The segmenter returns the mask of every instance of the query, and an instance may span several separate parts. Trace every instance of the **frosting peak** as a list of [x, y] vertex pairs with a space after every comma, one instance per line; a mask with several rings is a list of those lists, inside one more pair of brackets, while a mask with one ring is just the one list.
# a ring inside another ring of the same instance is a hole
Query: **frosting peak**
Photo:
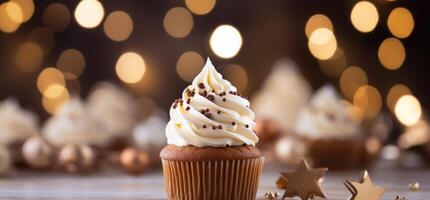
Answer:
[[182, 98], [175, 100], [170, 110], [170, 115], [171, 119], [166, 128], [166, 133], [168, 140], [168, 144], [173, 144], [177, 146], [184, 146], [191, 145], [199, 147], [211, 146], [215, 147], [236, 146], [245, 144], [250, 145], [254, 145], [259, 140], [253, 130], [255, 126], [254, 120], [255, 116], [249, 107], [249, 101], [238, 94], [236, 88], [228, 81], [224, 79], [221, 74], [217, 72], [210, 60], [208, 59], [201, 72], [196, 76], [191, 85], [186, 88], [182, 94]]

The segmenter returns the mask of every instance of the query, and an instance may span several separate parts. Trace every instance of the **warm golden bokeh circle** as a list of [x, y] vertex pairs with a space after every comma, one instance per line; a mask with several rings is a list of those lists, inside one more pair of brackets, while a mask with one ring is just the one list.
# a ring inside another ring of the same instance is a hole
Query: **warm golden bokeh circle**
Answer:
[[353, 66], [354, 67], [349, 67], [344, 70], [340, 78], [340, 86], [342, 93], [348, 98], [352, 100], [356, 92], [360, 87], [368, 84], [368, 79], [366, 74], [364, 70], [359, 67]]
[[126, 12], [122, 11], [114, 11], [108, 15], [104, 23], [104, 24], [103, 28], [105, 33], [111, 40], [116, 41], [123, 41], [129, 38], [133, 30], [133, 22], [131, 17]]
[[33, 72], [40, 68], [43, 64], [44, 56], [43, 52], [39, 45], [33, 42], [25, 42], [18, 47], [14, 60], [19, 69], [24, 72]]
[[68, 91], [67, 90], [63, 90], [63, 92], [58, 96], [54, 98], [49, 98], [45, 96], [42, 97], [42, 104], [44, 108], [48, 113], [53, 114], [57, 113], [59, 109], [59, 108], [70, 100], [70, 95]]
[[21, 10], [22, 14], [22, 19], [21, 23], [26, 22], [32, 17], [34, 13], [35, 7], [33, 0], [10, 0], [10, 2], [13, 2], [18, 4]]
[[386, 38], [380, 45], [378, 51], [378, 56], [379, 60], [384, 67], [390, 70], [395, 70], [401, 67], [406, 57], [406, 52], [404, 47], [401, 41], [395, 38]]
[[11, 1], [4, 4], [6, 4], [6, 13], [10, 20], [11, 20], [16, 23], [23, 23], [24, 19], [24, 15], [23, 11], [18, 3]]
[[236, 64], [232, 64], [227, 66], [223, 69], [223, 72], [224, 78], [231, 82], [237, 89], [240, 93], [244, 92], [248, 84], [248, 76], [245, 69], [241, 66]]
[[65, 87], [65, 80], [63, 75], [62, 72], [55, 68], [51, 67], [47, 68], [45, 68], [39, 75], [37, 79], [37, 87], [41, 93], [42, 94], [45, 96], [45, 93], [48, 88], [52, 85], [56, 84]]
[[[14, 32], [20, 27], [21, 23], [13, 20], [10, 15], [10, 10], [9, 12], [11, 6], [9, 6], [7, 5], [13, 4], [15, 4], [10, 2], [0, 3], [0, 30], [6, 33], [12, 33]], [[12, 6], [12, 7], [16, 7], [14, 6]]]
[[81, 1], [80, 1], [75, 10], [74, 15], [75, 19], [79, 25], [85, 28], [94, 28], [98, 26], [101, 22], [103, 20], [104, 14], [104, 9], [102, 4], [97, 0], [83, 0]]
[[209, 13], [214, 7], [216, 3], [216, 0], [185, 0], [185, 3], [188, 9], [195, 14], [200, 15], [204, 15]]
[[309, 38], [308, 45], [308, 47], [313, 56], [317, 58], [317, 59], [324, 60], [330, 59], [335, 53], [337, 49], [337, 43], [336, 38], [334, 34], [330, 29], [324, 28], [318, 28], [312, 32]]
[[331, 21], [326, 15], [320, 14], [316, 14], [312, 16], [308, 19], [308, 20], [305, 27], [305, 33], [308, 38], [309, 38], [314, 31], [319, 28], [326, 28], [332, 31], [333, 31], [333, 26]]
[[79, 77], [83, 71], [84, 71], [86, 62], [85, 63], [85, 58], [81, 52], [79, 50], [75, 49], [67, 49], [61, 53], [57, 61], [57, 68], [61, 70], [64, 73], [71, 73], [75, 75], [77, 77]]
[[379, 15], [377, 9], [374, 4], [368, 1], [361, 1], [357, 3], [356, 3], [351, 12], [351, 16], [350, 17], [352, 23], [355, 28], [361, 32], [371, 32], [376, 26], [379, 20]]
[[187, 51], [182, 54], [179, 58], [176, 64], [176, 70], [181, 79], [182, 79], [187, 82], [191, 82], [196, 75], [200, 72], [203, 67], [204, 63], [203, 57], [198, 53], [193, 51]]
[[386, 98], [386, 103], [389, 109], [393, 112], [394, 112], [395, 107], [396, 103], [400, 97], [408, 94], [412, 94], [411, 90], [405, 85], [401, 84], [397, 84], [390, 88]]
[[412, 13], [406, 8], [402, 7], [398, 7], [391, 11], [388, 18], [387, 23], [389, 29], [391, 33], [395, 36], [399, 38], [407, 38], [412, 32], [414, 28], [414, 19]]
[[369, 85], [364, 85], [359, 88], [354, 95], [353, 100], [353, 105], [359, 108], [363, 111], [365, 117], [369, 118], [373, 118], [374, 117], [378, 114], [381, 109], [382, 105], [382, 100], [381, 95], [377, 88], [374, 87]]
[[146, 69], [146, 66], [144, 61], [142, 57], [138, 54], [134, 52], [127, 52], [123, 54], [122, 54], [118, 60], [116, 64], [116, 72], [119, 78], [123, 81], [127, 83], [136, 83], [140, 81], [143, 77], [145, 73]]
[[210, 37], [209, 43], [212, 51], [218, 56], [225, 59], [231, 58], [237, 55], [240, 50], [242, 46], [242, 42], [243, 42], [241, 34], [234, 26], [224, 24], [226, 25], [221, 25], [216, 28], [212, 33]]
[[49, 28], [43, 27], [39, 27], [32, 30], [29, 36], [29, 41], [35, 42], [36, 43], [41, 47], [43, 51], [45, 56], [49, 54], [53, 49], [55, 45], [55, 38], [53, 33]]
[[182, 7], [174, 7], [169, 10], [166, 14], [163, 21], [163, 25], [166, 32], [171, 36], [177, 38], [182, 38], [187, 36], [191, 31], [193, 27], [194, 21], [193, 23], [193, 18], [190, 12], [186, 9]]
[[398, 120], [403, 124], [407, 126], [411, 126], [417, 123], [421, 117], [422, 113], [421, 105], [417, 98], [415, 96], [411, 95], [405, 95], [401, 97], [400, 97], [395, 106], [395, 114]]
[[42, 22], [46, 27], [50, 28], [53, 32], [58, 33], [62, 32], [66, 30], [70, 22], [71, 18], [69, 9], [63, 4], [59, 3], [55, 3], [48, 5], [45, 9], [42, 16]]
[[347, 64], [346, 56], [345, 56], [344, 52], [341, 48], [337, 48], [333, 56], [326, 60], [319, 60], [319, 66], [323, 73], [330, 77], [337, 77], [341, 75]]

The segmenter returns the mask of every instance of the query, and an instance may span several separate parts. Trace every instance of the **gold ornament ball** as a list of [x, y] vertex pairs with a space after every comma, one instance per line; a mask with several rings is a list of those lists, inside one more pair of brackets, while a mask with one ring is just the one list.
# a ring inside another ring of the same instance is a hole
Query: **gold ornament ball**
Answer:
[[123, 150], [120, 156], [120, 161], [122, 166], [128, 173], [133, 174], [140, 174], [144, 172], [148, 167], [149, 169], [150, 162], [150, 158], [147, 152], [138, 149], [132, 148], [128, 148], [124, 150]]
[[54, 149], [44, 140], [39, 136], [34, 136], [26, 140], [22, 147], [22, 153], [25, 161], [28, 165], [32, 167], [41, 169], [43, 168], [47, 168], [53, 165], [54, 161]]
[[95, 158], [96, 158], [94, 150], [89, 146], [87, 145], [78, 145], [70, 144], [65, 146], [64, 146], [59, 153], [58, 162], [61, 168], [68, 172], [73, 173], [82, 172], [91, 170], [94, 166], [95, 162]]

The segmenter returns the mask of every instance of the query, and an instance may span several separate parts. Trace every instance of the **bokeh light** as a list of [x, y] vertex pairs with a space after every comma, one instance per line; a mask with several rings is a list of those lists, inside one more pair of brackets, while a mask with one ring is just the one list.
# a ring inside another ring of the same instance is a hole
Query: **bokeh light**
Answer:
[[213, 52], [218, 56], [225, 59], [231, 58], [238, 54], [242, 46], [242, 37], [239, 31], [234, 27], [230, 25], [219, 25], [213, 32], [210, 38], [209, 44]]
[[223, 70], [223, 72], [224, 78], [231, 82], [237, 89], [240, 93], [244, 92], [248, 84], [248, 76], [245, 69], [241, 66], [236, 64], [230, 64], [232, 65], [227, 65]]
[[[7, 5], [15, 4], [10, 2], [0, 3], [0, 30], [6, 33], [10, 33], [14, 32], [20, 27], [21, 23], [14, 21], [10, 16], [9, 12], [8, 11], [8, 7], [10, 10], [10, 6]], [[14, 7], [13, 5], [12, 7]]]
[[126, 12], [122, 11], [114, 11], [108, 15], [105, 21], [103, 26], [105, 34], [112, 40], [115, 41], [123, 41], [127, 39], [128, 39], [133, 30], [133, 23], [132, 19]]
[[13, 2], [18, 4], [22, 13], [22, 19], [21, 23], [26, 22], [32, 17], [34, 13], [35, 7], [33, 0], [10, 0], [10, 2]]
[[371, 2], [367, 1], [360, 1], [353, 7], [350, 18], [353, 25], [358, 31], [363, 32], [369, 32], [373, 30], [376, 26], [379, 20], [379, 15], [377, 9]]
[[387, 21], [387, 25], [391, 33], [395, 36], [399, 38], [407, 38], [412, 32], [414, 28], [414, 19], [412, 14], [408, 9], [403, 7], [399, 7], [391, 11], [391, 13], [390, 13]]
[[319, 66], [323, 73], [330, 77], [336, 77], [340, 76], [347, 64], [346, 56], [345, 56], [344, 52], [341, 48], [337, 48], [333, 56], [326, 60], [319, 60]]
[[43, 96], [47, 98], [58, 98], [63, 93], [66, 88], [65, 89], [64, 85], [63, 85], [55, 83], [47, 86], [47, 87], [44, 91]]
[[42, 50], [39, 46], [39, 45], [33, 42], [25, 42], [19, 46], [15, 55], [15, 62], [19, 69], [24, 72], [33, 72], [40, 68], [43, 63], [44, 56]]
[[166, 14], [163, 21], [164, 28], [167, 33], [171, 36], [177, 38], [182, 38], [188, 35], [191, 31], [193, 27], [194, 21], [193, 23], [193, 18], [190, 12], [186, 9], [182, 7], [174, 7], [169, 10]]
[[68, 102], [70, 100], [70, 96], [68, 91], [67, 90], [63, 90], [63, 91], [60, 95], [55, 98], [49, 98], [45, 96], [42, 97], [42, 104], [44, 108], [48, 113], [53, 114], [57, 113], [59, 109], [63, 104]]
[[76, 20], [79, 25], [85, 28], [94, 28], [98, 26], [101, 22], [103, 20], [104, 14], [104, 9], [102, 4], [97, 0], [81, 0], [75, 9], [74, 16]]
[[332, 57], [335, 53], [337, 49], [337, 43], [336, 38], [332, 31], [330, 29], [324, 28], [319, 28], [314, 31], [311, 34], [309, 38], [308, 45], [310, 51], [315, 58], [322, 60], [326, 60]]
[[366, 74], [364, 70], [363, 71], [360, 67], [352, 66], [354, 67], [349, 67], [344, 70], [340, 78], [340, 88], [342, 92], [347, 98], [352, 99], [357, 90], [362, 86], [367, 85], [368, 83], [368, 79]]
[[13, 21], [17, 23], [23, 23], [24, 17], [23, 11], [22, 10], [20, 6], [20, 5], [15, 2], [14, 2], [11, 1], [6, 3], [6, 8], [5, 6], [7, 16]]
[[49, 28], [43, 27], [40, 27], [33, 29], [29, 36], [29, 41], [35, 42], [36, 43], [41, 47], [43, 51], [45, 56], [49, 54], [53, 49], [55, 45], [55, 38], [53, 33]]
[[136, 83], [140, 81], [143, 77], [145, 73], [146, 69], [145, 63], [143, 59], [139, 54], [132, 52], [127, 52], [123, 54], [122, 54], [118, 60], [116, 64], [116, 72], [119, 78], [123, 81], [127, 83]]
[[417, 123], [421, 117], [422, 113], [422, 111], [420, 103], [417, 98], [412, 95], [405, 95], [401, 97], [400, 97], [395, 106], [395, 114], [398, 120], [403, 124], [407, 126], [411, 126]]
[[381, 95], [377, 88], [374, 87], [369, 85], [364, 85], [366, 86], [361, 86], [356, 92], [354, 95], [353, 101], [353, 105], [356, 107], [360, 108], [363, 112], [364, 116], [368, 118], [372, 118], [376, 116], [379, 112], [381, 110], [382, 104], [382, 100]]
[[71, 18], [69, 9], [63, 4], [59, 3], [55, 3], [48, 5], [45, 9], [42, 16], [42, 22], [46, 27], [50, 28], [53, 32], [58, 33], [62, 32], [66, 30], [70, 22]]
[[216, 0], [185, 0], [185, 3], [188, 9], [195, 14], [200, 15], [204, 15], [209, 13], [214, 7], [216, 3]]
[[333, 31], [333, 26], [331, 21], [326, 15], [320, 14], [316, 14], [312, 16], [308, 19], [308, 20], [305, 27], [305, 33], [308, 38], [309, 38], [314, 31], [319, 28], [326, 28], [332, 31]]
[[379, 60], [384, 67], [390, 70], [395, 70], [401, 67], [406, 57], [406, 54], [405, 49], [401, 41], [395, 38], [386, 38], [380, 45], [378, 51], [378, 56]]
[[390, 88], [390, 89], [387, 95], [386, 100], [387, 105], [389, 109], [393, 112], [394, 112], [395, 106], [399, 98], [405, 95], [412, 94], [411, 90], [405, 85], [401, 84], [397, 84]]
[[191, 82], [196, 75], [200, 72], [204, 64], [204, 60], [200, 54], [196, 52], [192, 51], [187, 51], [182, 54], [179, 58], [176, 65], [176, 70], [181, 79], [182, 79], [187, 82]]
[[73, 74], [77, 77], [79, 77], [84, 70], [85, 68], [85, 58], [81, 52], [79, 50], [75, 49], [67, 49], [61, 53], [57, 61], [57, 68], [61, 70], [64, 73], [69, 73]]
[[53, 85], [59, 85], [65, 87], [65, 80], [63, 75], [62, 72], [55, 68], [51, 67], [47, 68], [45, 68], [39, 75], [37, 79], [37, 86], [42, 95], [46, 96], [47, 89]]

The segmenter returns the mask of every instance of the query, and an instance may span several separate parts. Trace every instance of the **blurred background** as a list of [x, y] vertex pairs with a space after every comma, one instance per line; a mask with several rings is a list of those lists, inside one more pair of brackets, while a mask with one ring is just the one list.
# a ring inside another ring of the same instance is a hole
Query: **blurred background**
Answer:
[[[396, 148], [398, 138], [406, 129], [426, 120], [425, 113], [429, 108], [430, 96], [428, 90], [430, 70], [428, 56], [430, 28], [427, 13], [428, 7], [426, 1], [386, 0], [329, 2], [324, 0], [304, 1], [226, 1], [204, 0], [166, 1], [107, 1], [85, 0], [80, 1], [12, 0], [8, 1], [0, 0], [0, 97], [2, 101], [11, 97], [17, 100], [22, 107], [35, 113], [42, 124], [74, 97], [87, 98], [98, 82], [107, 81], [130, 96], [138, 108], [139, 114], [137, 121], [144, 121], [155, 109], [167, 120], [167, 111], [173, 100], [181, 95], [182, 91], [202, 68], [208, 56], [220, 72], [237, 87], [242, 94], [251, 97], [264, 88], [263, 84], [280, 60], [286, 61], [287, 65], [298, 70], [314, 91], [326, 84], [332, 84], [346, 103], [350, 105], [359, 117], [359, 123], [374, 122], [382, 114], [389, 130], [382, 143], [395, 144], [392, 148]], [[285, 89], [292, 90], [291, 86], [285, 85]], [[428, 136], [428, 128], [423, 133]], [[420, 145], [426, 141], [419, 139]], [[398, 100], [405, 95], [402, 102]]]

